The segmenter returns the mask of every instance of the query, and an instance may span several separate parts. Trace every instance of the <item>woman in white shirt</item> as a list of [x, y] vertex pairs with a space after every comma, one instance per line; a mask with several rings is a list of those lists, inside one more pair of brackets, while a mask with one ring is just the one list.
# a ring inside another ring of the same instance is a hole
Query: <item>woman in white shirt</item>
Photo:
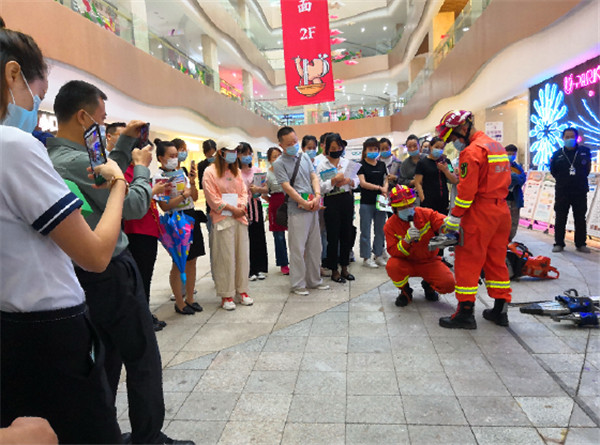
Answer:
[[[339, 283], [343, 283], [347, 280], [353, 281], [355, 277], [348, 270], [350, 259], [350, 252], [352, 248], [353, 228], [352, 223], [354, 207], [354, 199], [352, 190], [358, 187], [359, 183], [358, 177], [348, 172], [349, 161], [342, 157], [344, 150], [344, 143], [339, 133], [332, 133], [327, 136], [325, 143], [325, 159], [318, 165], [317, 170], [321, 186], [321, 193], [323, 194], [325, 211], [324, 216], [327, 234], [327, 257], [325, 261], [326, 267], [332, 271], [332, 280]], [[341, 266], [341, 274], [338, 270], [338, 265]]]

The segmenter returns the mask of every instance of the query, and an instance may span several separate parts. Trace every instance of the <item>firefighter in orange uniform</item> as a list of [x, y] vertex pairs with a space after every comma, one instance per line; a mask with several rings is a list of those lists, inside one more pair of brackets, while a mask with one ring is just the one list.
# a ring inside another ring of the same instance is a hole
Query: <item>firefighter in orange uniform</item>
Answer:
[[411, 302], [413, 292], [408, 283], [409, 277], [423, 277], [421, 284], [425, 292], [425, 298], [430, 301], [437, 301], [439, 297], [437, 292], [444, 293], [454, 292], [454, 276], [438, 255], [438, 249], [430, 251], [428, 247], [429, 242], [439, 231], [444, 222], [444, 215], [428, 208], [414, 207], [415, 197], [413, 190], [403, 185], [396, 185], [389, 194], [391, 205], [395, 214], [388, 219], [384, 227], [387, 249], [390, 256], [385, 269], [395, 286], [399, 288], [399, 293], [395, 304], [400, 307], [405, 306]]
[[458, 184], [454, 207], [442, 226], [442, 232], [458, 231], [462, 227], [463, 245], [455, 248], [455, 271], [456, 285], [455, 294], [458, 301], [457, 311], [452, 315], [440, 318], [439, 323], [442, 327], [451, 328], [476, 329], [477, 325], [473, 313], [473, 309], [478, 288], [478, 281], [482, 268], [485, 274], [485, 282], [489, 296], [495, 299], [494, 308], [483, 310], [483, 317], [501, 326], [508, 326], [507, 306], [511, 299], [511, 291], [508, 271], [505, 261], [511, 225], [511, 216], [505, 199], [511, 180], [510, 163], [504, 147], [473, 126], [473, 115], [470, 111], [454, 110], [445, 114], [436, 130], [444, 141], [453, 142], [460, 153], [459, 158], [460, 179]]

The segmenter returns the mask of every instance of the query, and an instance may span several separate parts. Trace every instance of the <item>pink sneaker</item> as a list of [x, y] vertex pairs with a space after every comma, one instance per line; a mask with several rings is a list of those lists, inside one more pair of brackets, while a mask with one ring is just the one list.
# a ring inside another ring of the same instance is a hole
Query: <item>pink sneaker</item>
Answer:
[[282, 274], [285, 275], [289, 275], [289, 266], [282, 266], [281, 269]]

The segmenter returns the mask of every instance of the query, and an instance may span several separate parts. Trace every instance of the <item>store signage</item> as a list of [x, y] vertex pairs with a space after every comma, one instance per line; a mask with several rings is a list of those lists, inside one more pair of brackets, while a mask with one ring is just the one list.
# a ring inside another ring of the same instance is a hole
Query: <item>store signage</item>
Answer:
[[563, 89], [566, 94], [570, 94], [576, 89], [585, 88], [589, 86], [600, 82], [600, 64], [597, 66], [589, 69], [585, 71], [578, 74], [571, 73], [563, 77]]
[[333, 76], [331, 72], [331, 50], [328, 8], [327, 0], [281, 0], [282, 27], [286, 77], [287, 99], [288, 106], [296, 106], [335, 101]]

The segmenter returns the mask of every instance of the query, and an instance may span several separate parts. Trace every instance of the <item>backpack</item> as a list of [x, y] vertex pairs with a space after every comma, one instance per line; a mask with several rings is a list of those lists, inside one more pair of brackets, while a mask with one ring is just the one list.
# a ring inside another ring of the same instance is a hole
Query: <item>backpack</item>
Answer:
[[508, 268], [510, 279], [517, 279], [522, 276], [529, 276], [542, 279], [558, 279], [559, 273], [557, 269], [550, 265], [551, 261], [549, 257], [541, 256], [537, 256], [533, 257], [532, 254], [524, 244], [517, 242], [511, 242], [507, 247], [506, 263]]

